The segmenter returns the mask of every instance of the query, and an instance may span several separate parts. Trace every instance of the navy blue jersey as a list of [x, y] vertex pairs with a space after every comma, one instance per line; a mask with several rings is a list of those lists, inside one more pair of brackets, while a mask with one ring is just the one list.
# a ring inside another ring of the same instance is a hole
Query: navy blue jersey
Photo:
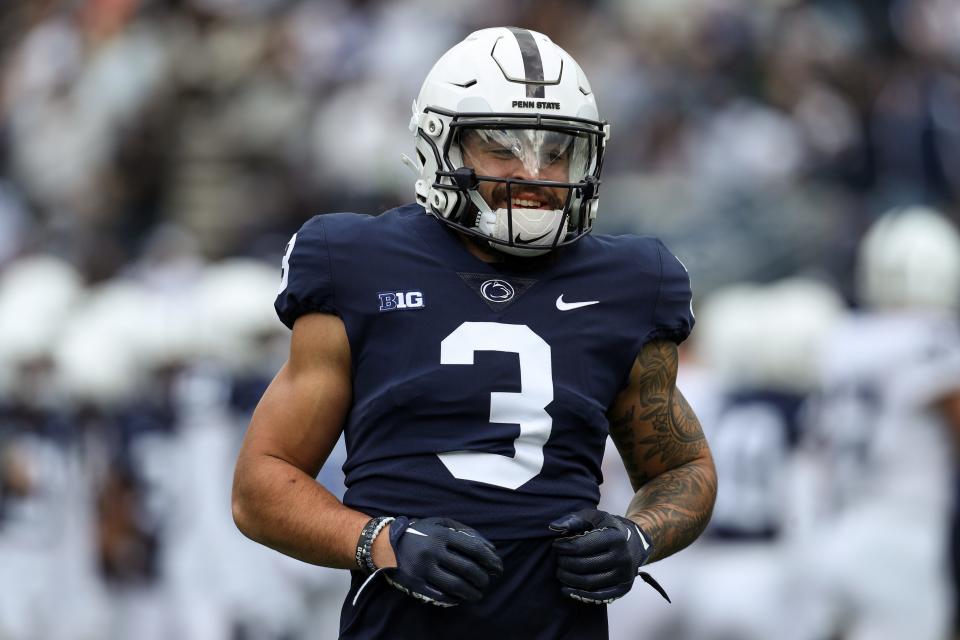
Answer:
[[718, 496], [706, 534], [707, 538], [739, 540], [772, 540], [778, 537], [785, 523], [788, 488], [786, 484], [788, 460], [799, 441], [804, 397], [795, 393], [762, 389], [749, 389], [730, 393], [725, 399], [716, 423], [708, 430], [719, 481], [725, 488]]
[[335, 313], [345, 322], [353, 366], [353, 403], [344, 428], [347, 448], [345, 505], [371, 515], [446, 516], [473, 527], [493, 541], [549, 537], [548, 523], [563, 514], [598, 504], [601, 460], [609, 427], [604, 413], [626, 382], [632, 364], [643, 343], [660, 338], [681, 342], [693, 326], [689, 278], [683, 266], [656, 238], [589, 236], [555, 256], [499, 266], [475, 258], [452, 232], [417, 205], [408, 205], [377, 216], [334, 214], [313, 217], [292, 237], [284, 261], [282, 289], [275, 303], [280, 319], [291, 328], [298, 317], [311, 312]]

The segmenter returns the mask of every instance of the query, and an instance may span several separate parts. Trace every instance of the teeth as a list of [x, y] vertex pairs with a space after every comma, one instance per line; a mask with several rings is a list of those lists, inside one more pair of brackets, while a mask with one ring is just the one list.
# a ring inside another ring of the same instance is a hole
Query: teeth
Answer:
[[513, 207], [530, 208], [539, 208], [542, 204], [538, 201], [514, 198], [511, 200]]

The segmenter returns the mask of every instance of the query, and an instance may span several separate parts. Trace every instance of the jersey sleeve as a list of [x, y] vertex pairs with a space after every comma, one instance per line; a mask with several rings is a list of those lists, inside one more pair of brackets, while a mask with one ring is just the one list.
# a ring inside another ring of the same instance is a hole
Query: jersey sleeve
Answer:
[[296, 319], [303, 315], [317, 312], [337, 314], [337, 310], [334, 300], [334, 291], [331, 261], [322, 216], [315, 216], [308, 221], [291, 238], [287, 246], [282, 263], [280, 289], [274, 305], [279, 318], [287, 327], [292, 328]]
[[686, 268], [677, 257], [673, 255], [661, 241], [656, 240], [660, 269], [659, 287], [653, 309], [652, 328], [645, 337], [644, 343], [659, 339], [667, 339], [679, 344], [688, 337], [695, 323], [692, 305], [692, 293], [689, 275]]

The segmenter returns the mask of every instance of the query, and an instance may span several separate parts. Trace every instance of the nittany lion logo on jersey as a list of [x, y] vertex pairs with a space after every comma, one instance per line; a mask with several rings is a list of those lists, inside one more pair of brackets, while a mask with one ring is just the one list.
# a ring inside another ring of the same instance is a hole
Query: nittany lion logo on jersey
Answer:
[[514, 289], [510, 283], [501, 279], [492, 279], [486, 281], [481, 285], [480, 290], [481, 295], [486, 299], [492, 302], [506, 302], [510, 300], [514, 297], [515, 293]]

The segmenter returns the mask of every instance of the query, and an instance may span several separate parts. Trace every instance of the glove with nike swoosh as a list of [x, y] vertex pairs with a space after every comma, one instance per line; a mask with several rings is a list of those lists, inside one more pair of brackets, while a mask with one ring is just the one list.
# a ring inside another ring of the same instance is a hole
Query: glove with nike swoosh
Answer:
[[503, 570], [502, 560], [496, 555], [494, 545], [476, 531], [452, 519], [436, 517], [418, 519], [399, 516], [390, 524], [390, 542], [397, 560], [397, 567], [384, 570], [384, 575], [389, 584], [406, 594], [421, 601], [448, 608], [462, 603], [479, 601], [488, 587], [492, 578], [500, 577]]
[[584, 509], [557, 519], [550, 525], [550, 529], [562, 535], [552, 542], [558, 565], [557, 576], [563, 585], [561, 593], [576, 600], [594, 604], [608, 604], [623, 596], [632, 588], [634, 580], [638, 575], [669, 601], [667, 594], [653, 578], [640, 569], [652, 552], [652, 546], [647, 536], [636, 523], [626, 518], [595, 509]]

